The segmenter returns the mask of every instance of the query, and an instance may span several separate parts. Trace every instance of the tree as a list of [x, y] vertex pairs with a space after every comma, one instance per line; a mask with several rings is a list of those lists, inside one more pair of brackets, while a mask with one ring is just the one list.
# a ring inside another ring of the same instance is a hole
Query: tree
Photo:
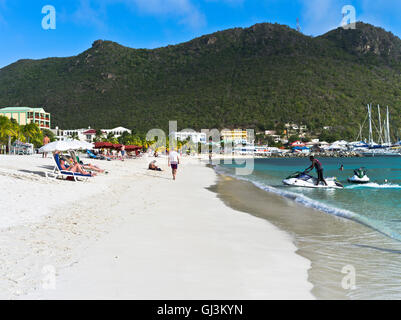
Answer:
[[108, 142], [115, 144], [118, 144], [119, 143], [117, 138], [115, 136], [113, 132], [110, 132], [106, 135], [108, 136], [104, 139], [103, 140], [103, 141]]
[[129, 133], [130, 132], [124, 131], [120, 137], [119, 136], [118, 141], [121, 144], [128, 145], [131, 143], [129, 143], [132, 137]]
[[331, 143], [335, 141], [340, 140], [341, 137], [339, 133], [326, 130], [320, 134], [319, 139], [321, 141], [325, 141]]
[[98, 142], [102, 141], [103, 135], [104, 135], [102, 131], [99, 129], [97, 129], [95, 135], [94, 142]]
[[51, 142], [56, 141], [56, 139], [55, 135], [51, 130], [47, 129], [42, 129], [43, 136], [47, 136], [49, 138]]
[[2, 116], [0, 116], [0, 140], [2, 144], [7, 144], [8, 142], [8, 149], [10, 153], [11, 147], [11, 139], [18, 136], [18, 131], [14, 124], [11, 120], [6, 117]]
[[298, 135], [291, 135], [288, 140], [290, 144], [291, 143], [292, 143], [301, 139], [299, 137]]
[[70, 136], [71, 139], [74, 140], [79, 140], [78, 133], [76, 132], [72, 132], [72, 134]]
[[33, 123], [31, 123], [21, 126], [21, 131], [23, 135], [28, 143], [32, 143], [35, 147], [38, 147], [42, 145], [43, 139], [43, 133], [40, 129], [37, 124]]
[[279, 135], [283, 134], [284, 130], [286, 129], [284, 124], [280, 122], [276, 124], [275, 129]]

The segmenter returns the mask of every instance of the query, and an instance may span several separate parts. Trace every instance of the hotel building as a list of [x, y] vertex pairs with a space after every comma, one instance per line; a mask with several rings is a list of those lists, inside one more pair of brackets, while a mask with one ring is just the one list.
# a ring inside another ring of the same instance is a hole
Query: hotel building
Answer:
[[238, 129], [239, 130], [225, 130], [221, 131], [221, 135], [222, 139], [225, 143], [244, 144], [253, 144], [254, 142], [254, 138], [250, 136], [248, 136], [248, 132], [246, 130], [242, 130]]
[[41, 108], [17, 107], [9, 107], [0, 109], [0, 116], [5, 116], [11, 119], [15, 119], [19, 125], [24, 125], [34, 123], [38, 125], [40, 129], [50, 129], [51, 124], [51, 120], [50, 113], [45, 112], [44, 108]]

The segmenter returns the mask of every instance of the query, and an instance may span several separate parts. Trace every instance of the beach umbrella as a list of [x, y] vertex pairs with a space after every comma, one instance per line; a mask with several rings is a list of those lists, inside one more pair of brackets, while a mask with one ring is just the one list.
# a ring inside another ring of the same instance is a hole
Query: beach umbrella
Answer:
[[125, 148], [126, 151], [133, 151], [138, 150], [144, 148], [139, 146], [133, 145], [127, 145]]
[[67, 140], [65, 141], [56, 141], [48, 144], [44, 146], [39, 149], [39, 153], [45, 153], [57, 151], [64, 151], [85, 149], [93, 149], [93, 145], [90, 143], [82, 141], [76, 140]]
[[84, 141], [78, 141], [79, 143], [82, 147], [82, 149], [87, 150], [92, 150], [94, 147], [93, 143], [91, 143]]
[[75, 145], [70, 142], [72, 141], [56, 141], [45, 145], [39, 149], [39, 153], [45, 153], [59, 151], [64, 151], [75, 150], [77, 149]]
[[86, 150], [92, 150], [93, 148], [93, 144], [89, 143], [85, 141], [75, 140], [67, 140], [69, 141], [65, 141], [70, 144], [73, 149], [71, 150], [81, 150], [79, 149]]
[[116, 149], [121, 149], [123, 145], [121, 144], [113, 144], [113, 148]]
[[113, 144], [109, 142], [96, 142], [94, 148], [98, 149], [109, 148], [113, 148]]

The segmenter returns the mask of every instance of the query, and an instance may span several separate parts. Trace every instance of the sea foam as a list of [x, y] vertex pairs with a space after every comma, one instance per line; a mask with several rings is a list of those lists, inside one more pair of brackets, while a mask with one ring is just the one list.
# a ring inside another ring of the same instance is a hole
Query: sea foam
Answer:
[[316, 200], [314, 200], [304, 195], [268, 185], [259, 181], [255, 181], [249, 178], [243, 176], [239, 176], [232, 174], [227, 170], [220, 166], [216, 166], [216, 172], [225, 175], [232, 177], [239, 180], [250, 182], [260, 189], [269, 192], [273, 193], [292, 200], [305, 206], [311, 208], [319, 210], [336, 216], [345, 218], [349, 219], [353, 219], [357, 216], [354, 212], [347, 210], [328, 205]]
[[365, 188], [382, 189], [401, 189], [401, 185], [388, 183], [383, 184], [373, 183], [373, 182], [371, 183], [363, 184], [347, 186], [346, 189], [358, 189]]

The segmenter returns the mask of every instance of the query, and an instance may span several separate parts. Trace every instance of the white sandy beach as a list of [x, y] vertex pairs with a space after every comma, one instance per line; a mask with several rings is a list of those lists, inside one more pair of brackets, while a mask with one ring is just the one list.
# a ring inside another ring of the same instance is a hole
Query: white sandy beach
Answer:
[[[166, 159], [158, 158], [158, 164], [165, 172], [151, 172], [146, 169], [151, 158], [113, 162], [91, 161], [110, 170], [109, 175], [101, 175], [86, 182], [57, 181], [44, 178], [42, 173], [53, 165], [51, 159], [42, 159], [38, 156], [0, 156], [0, 210], [0, 298], [7, 299], [235, 299], [312, 299], [312, 286], [307, 280], [307, 271], [311, 263], [295, 253], [296, 249], [290, 236], [266, 221], [229, 208], [206, 188], [216, 183], [216, 174], [195, 158], [184, 158], [175, 183], [171, 178]], [[53, 268], [56, 272], [55, 288], [48, 288], [42, 284]]]

